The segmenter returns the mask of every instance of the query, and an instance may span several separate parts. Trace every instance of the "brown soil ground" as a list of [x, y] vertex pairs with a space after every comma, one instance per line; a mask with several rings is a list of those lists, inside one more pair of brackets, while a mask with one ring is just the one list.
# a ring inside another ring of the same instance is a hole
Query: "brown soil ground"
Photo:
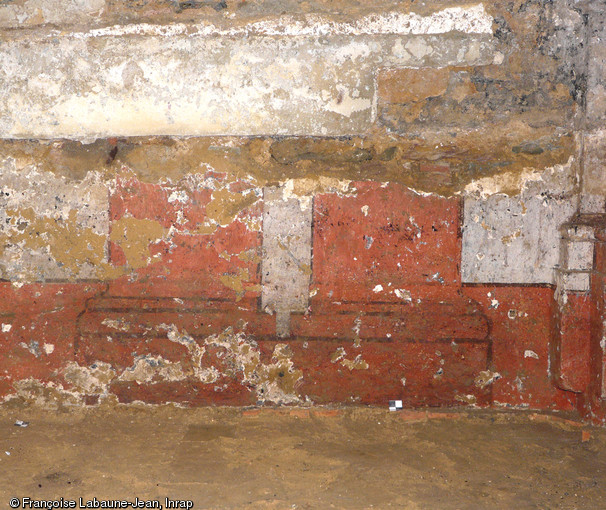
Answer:
[[[108, 409], [90, 409], [64, 413], [27, 409], [0, 409], [0, 508], [9, 508], [9, 498], [55, 499], [60, 498], [82, 501], [116, 499], [157, 499], [165, 507], [165, 498], [192, 500], [195, 508], [305, 508], [504, 509], [606, 509], [606, 431], [556, 417], [527, 412], [392, 412], [368, 408], [247, 410], [228, 408], [182, 409], [171, 407], [119, 407]], [[13, 425], [17, 419], [29, 421], [28, 428]]]

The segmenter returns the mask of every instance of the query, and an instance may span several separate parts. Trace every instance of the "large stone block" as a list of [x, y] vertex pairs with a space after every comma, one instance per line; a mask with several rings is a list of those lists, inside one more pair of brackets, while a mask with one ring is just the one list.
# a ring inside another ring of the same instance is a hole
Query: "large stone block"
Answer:
[[515, 184], [521, 192], [506, 194], [500, 190], [512, 184], [512, 176], [502, 175], [477, 181], [468, 186], [469, 195], [464, 200], [462, 260], [462, 281], [470, 283], [555, 283], [555, 268], [560, 260], [560, 228], [576, 211], [574, 180], [570, 165], [563, 165], [540, 172], [526, 172], [514, 178]]
[[329, 17], [311, 17], [300, 20], [276, 17], [260, 22], [224, 27], [210, 23], [158, 25], [142, 23], [66, 32], [41, 28], [24, 36], [18, 31], [6, 35], [0, 50], [0, 87], [0, 138], [70, 138], [87, 139], [106, 136], [235, 134], [240, 135], [343, 135], [367, 131], [376, 116], [375, 71], [382, 66], [440, 67], [455, 65], [481, 65], [493, 62], [494, 46], [490, 17], [481, 5], [446, 9], [427, 16], [389, 12], [340, 23]]
[[264, 188], [263, 205], [263, 256], [261, 268], [262, 274], [262, 308], [271, 313], [276, 313], [277, 323], [281, 334], [288, 334], [288, 315], [292, 312], [305, 312], [308, 306], [312, 261], [312, 214], [311, 197], [289, 197], [285, 188]]

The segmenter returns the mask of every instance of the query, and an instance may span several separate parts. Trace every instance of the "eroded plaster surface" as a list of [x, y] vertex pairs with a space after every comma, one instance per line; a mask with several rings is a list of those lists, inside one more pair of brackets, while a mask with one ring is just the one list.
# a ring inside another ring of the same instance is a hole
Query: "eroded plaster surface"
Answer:
[[[480, 179], [467, 186], [464, 204], [462, 263], [461, 269], [463, 281], [471, 283], [555, 283], [555, 267], [559, 264], [560, 226], [571, 218], [577, 208], [575, 167], [571, 161], [567, 164], [554, 167], [541, 172], [531, 171], [514, 176], [505, 173], [493, 178]], [[520, 194], [509, 196], [502, 193], [502, 189], [511, 189], [512, 185], [520, 189]]]
[[467, 7], [448, 8], [426, 16], [409, 13], [382, 14], [345, 23], [313, 18], [301, 22], [279, 18], [225, 30], [212, 26], [134, 24], [72, 32], [40, 29], [26, 35], [16, 31], [5, 37], [0, 54], [2, 94], [0, 98], [0, 136], [7, 138], [66, 138], [89, 139], [108, 136], [261, 134], [330, 136], [368, 131], [376, 116], [375, 74], [380, 66], [439, 67], [453, 65], [475, 66], [494, 63], [496, 42], [491, 33], [492, 19], [479, 4]]
[[298, 197], [289, 192], [289, 187], [264, 188], [263, 233], [263, 257], [261, 266], [262, 276], [262, 305], [263, 309], [276, 314], [280, 334], [287, 335], [289, 330], [289, 316], [291, 312], [306, 312], [308, 304], [312, 257], [312, 221], [313, 211], [310, 197]]
[[[353, 5], [329, 1], [182, 2], [169, 0], [48, 2], [18, 0], [0, 3], [0, 156], [0, 293], [0, 395], [32, 403], [59, 402], [64, 406], [120, 402], [207, 404], [365, 403], [382, 405], [395, 396], [410, 405], [517, 405], [572, 409], [580, 377], [557, 389], [551, 381], [557, 365], [577, 374], [585, 324], [600, 243], [570, 233], [580, 201], [596, 213], [603, 209], [603, 83], [602, 26], [599, 19], [587, 26], [575, 2], [510, 1], [480, 2], [401, 2], [360, 0]], [[551, 343], [554, 308], [558, 308], [561, 339], [577, 341], [557, 364]], [[593, 69], [588, 68], [585, 40], [589, 42]]]
[[83, 180], [76, 183], [61, 176], [42, 171], [35, 165], [24, 165], [12, 158], [5, 158], [0, 164], [0, 274], [2, 278], [21, 280], [97, 278], [108, 260], [106, 247], [109, 230], [108, 188], [100, 173], [90, 171]]

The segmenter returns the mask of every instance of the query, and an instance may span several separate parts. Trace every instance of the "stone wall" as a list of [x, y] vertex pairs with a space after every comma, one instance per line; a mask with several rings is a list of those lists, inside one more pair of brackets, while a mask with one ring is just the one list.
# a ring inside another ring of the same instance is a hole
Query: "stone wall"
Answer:
[[[428, 2], [221, 1], [16, 0], [0, 2], [0, 189], [1, 283], [0, 394], [5, 398], [68, 405], [142, 401], [150, 403], [223, 404], [359, 403], [381, 405], [396, 397], [410, 406], [493, 405], [570, 409], [587, 400], [597, 322], [593, 233], [589, 240], [570, 233], [570, 225], [588, 225], [595, 233], [604, 210], [603, 159], [603, 15], [598, 2], [561, 1]], [[575, 310], [587, 321], [570, 322]]]

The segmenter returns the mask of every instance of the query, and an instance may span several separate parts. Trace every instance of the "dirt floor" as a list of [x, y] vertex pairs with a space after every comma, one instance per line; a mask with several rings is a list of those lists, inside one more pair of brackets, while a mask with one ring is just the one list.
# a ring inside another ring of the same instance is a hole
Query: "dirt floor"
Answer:
[[[117, 408], [62, 412], [0, 408], [0, 508], [9, 508], [10, 498], [75, 501], [76, 508], [104, 500], [157, 500], [166, 509], [166, 498], [193, 501], [194, 508], [300, 508], [508, 509], [606, 509], [606, 431], [566, 420], [529, 412], [443, 412], [408, 411], [396, 412], [368, 408], [248, 410], [229, 408], [182, 409], [170, 407]], [[15, 426], [16, 419], [30, 422], [27, 427]]]

